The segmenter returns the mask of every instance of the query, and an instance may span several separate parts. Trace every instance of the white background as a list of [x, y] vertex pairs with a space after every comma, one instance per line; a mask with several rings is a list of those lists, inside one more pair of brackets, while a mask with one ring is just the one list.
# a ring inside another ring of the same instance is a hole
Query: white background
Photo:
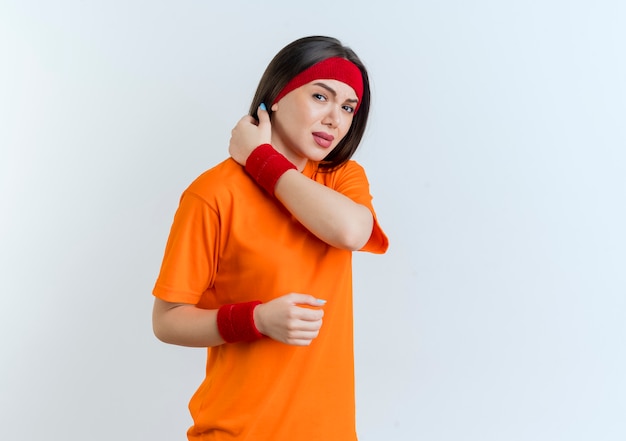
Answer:
[[388, 254], [355, 256], [355, 290], [358, 426], [361, 441], [626, 440], [626, 84], [626, 6], [622, 1], [448, 1], [416, 2], [317, 1], [0, 1], [0, 440], [182, 440], [190, 421], [185, 405], [203, 376], [205, 351], [162, 345], [151, 332], [152, 289], [179, 194], [198, 174], [225, 158], [231, 127], [246, 112], [262, 72], [273, 55], [293, 39], [312, 34], [334, 35], [356, 50], [370, 69], [374, 101], [370, 127], [356, 159], [367, 168], [380, 220], [392, 242]]

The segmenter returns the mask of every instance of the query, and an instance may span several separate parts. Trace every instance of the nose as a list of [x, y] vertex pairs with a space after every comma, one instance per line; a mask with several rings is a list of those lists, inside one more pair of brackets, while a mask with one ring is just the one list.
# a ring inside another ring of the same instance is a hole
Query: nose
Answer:
[[330, 107], [323, 120], [321, 122], [329, 127], [335, 128], [339, 126], [341, 116], [339, 107], [334, 106], [330, 106]]

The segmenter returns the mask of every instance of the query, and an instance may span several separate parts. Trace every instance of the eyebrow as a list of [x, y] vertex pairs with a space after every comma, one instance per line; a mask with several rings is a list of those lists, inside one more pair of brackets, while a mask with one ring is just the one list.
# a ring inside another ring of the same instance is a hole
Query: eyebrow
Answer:
[[[321, 82], [317, 82], [313, 84], [319, 86], [329, 91], [335, 98], [337, 95], [337, 94], [335, 90], [326, 84]], [[347, 99], [346, 102], [357, 103], [358, 101], [358, 99]]]

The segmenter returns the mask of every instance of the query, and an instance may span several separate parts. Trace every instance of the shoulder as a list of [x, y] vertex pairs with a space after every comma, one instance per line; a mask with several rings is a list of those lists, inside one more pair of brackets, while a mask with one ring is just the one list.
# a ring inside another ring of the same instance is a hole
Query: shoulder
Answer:
[[365, 177], [366, 175], [364, 167], [357, 162], [353, 160], [349, 160], [344, 164], [336, 170], [343, 175], [359, 175]]
[[185, 190], [184, 194], [192, 194], [201, 199], [208, 201], [212, 200], [221, 195], [231, 193], [234, 189], [241, 188], [243, 183], [249, 180], [242, 166], [235, 162], [232, 158], [229, 158], [202, 173]]
[[204, 190], [215, 183], [225, 183], [230, 180], [244, 174], [243, 168], [230, 157], [199, 175], [189, 186], [186, 190], [200, 191]]
[[349, 160], [336, 169], [332, 172], [340, 175], [356, 173], [365, 175], [365, 169], [359, 163], [354, 160]]
[[350, 160], [336, 168], [328, 171], [320, 168], [315, 171], [312, 177], [315, 181], [319, 182], [331, 188], [336, 189], [343, 184], [347, 182], [361, 182], [367, 185], [367, 177], [364, 169], [360, 164], [353, 160]]

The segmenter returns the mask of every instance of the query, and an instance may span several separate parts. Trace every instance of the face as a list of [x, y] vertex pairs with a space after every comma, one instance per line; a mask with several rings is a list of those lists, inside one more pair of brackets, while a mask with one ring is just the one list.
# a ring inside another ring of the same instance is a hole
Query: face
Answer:
[[355, 91], [345, 83], [327, 78], [313, 81], [293, 90], [272, 106], [272, 145], [283, 154], [300, 169], [305, 165], [307, 160], [320, 161], [328, 155], [344, 137], [350, 128], [354, 115], [357, 99]]

